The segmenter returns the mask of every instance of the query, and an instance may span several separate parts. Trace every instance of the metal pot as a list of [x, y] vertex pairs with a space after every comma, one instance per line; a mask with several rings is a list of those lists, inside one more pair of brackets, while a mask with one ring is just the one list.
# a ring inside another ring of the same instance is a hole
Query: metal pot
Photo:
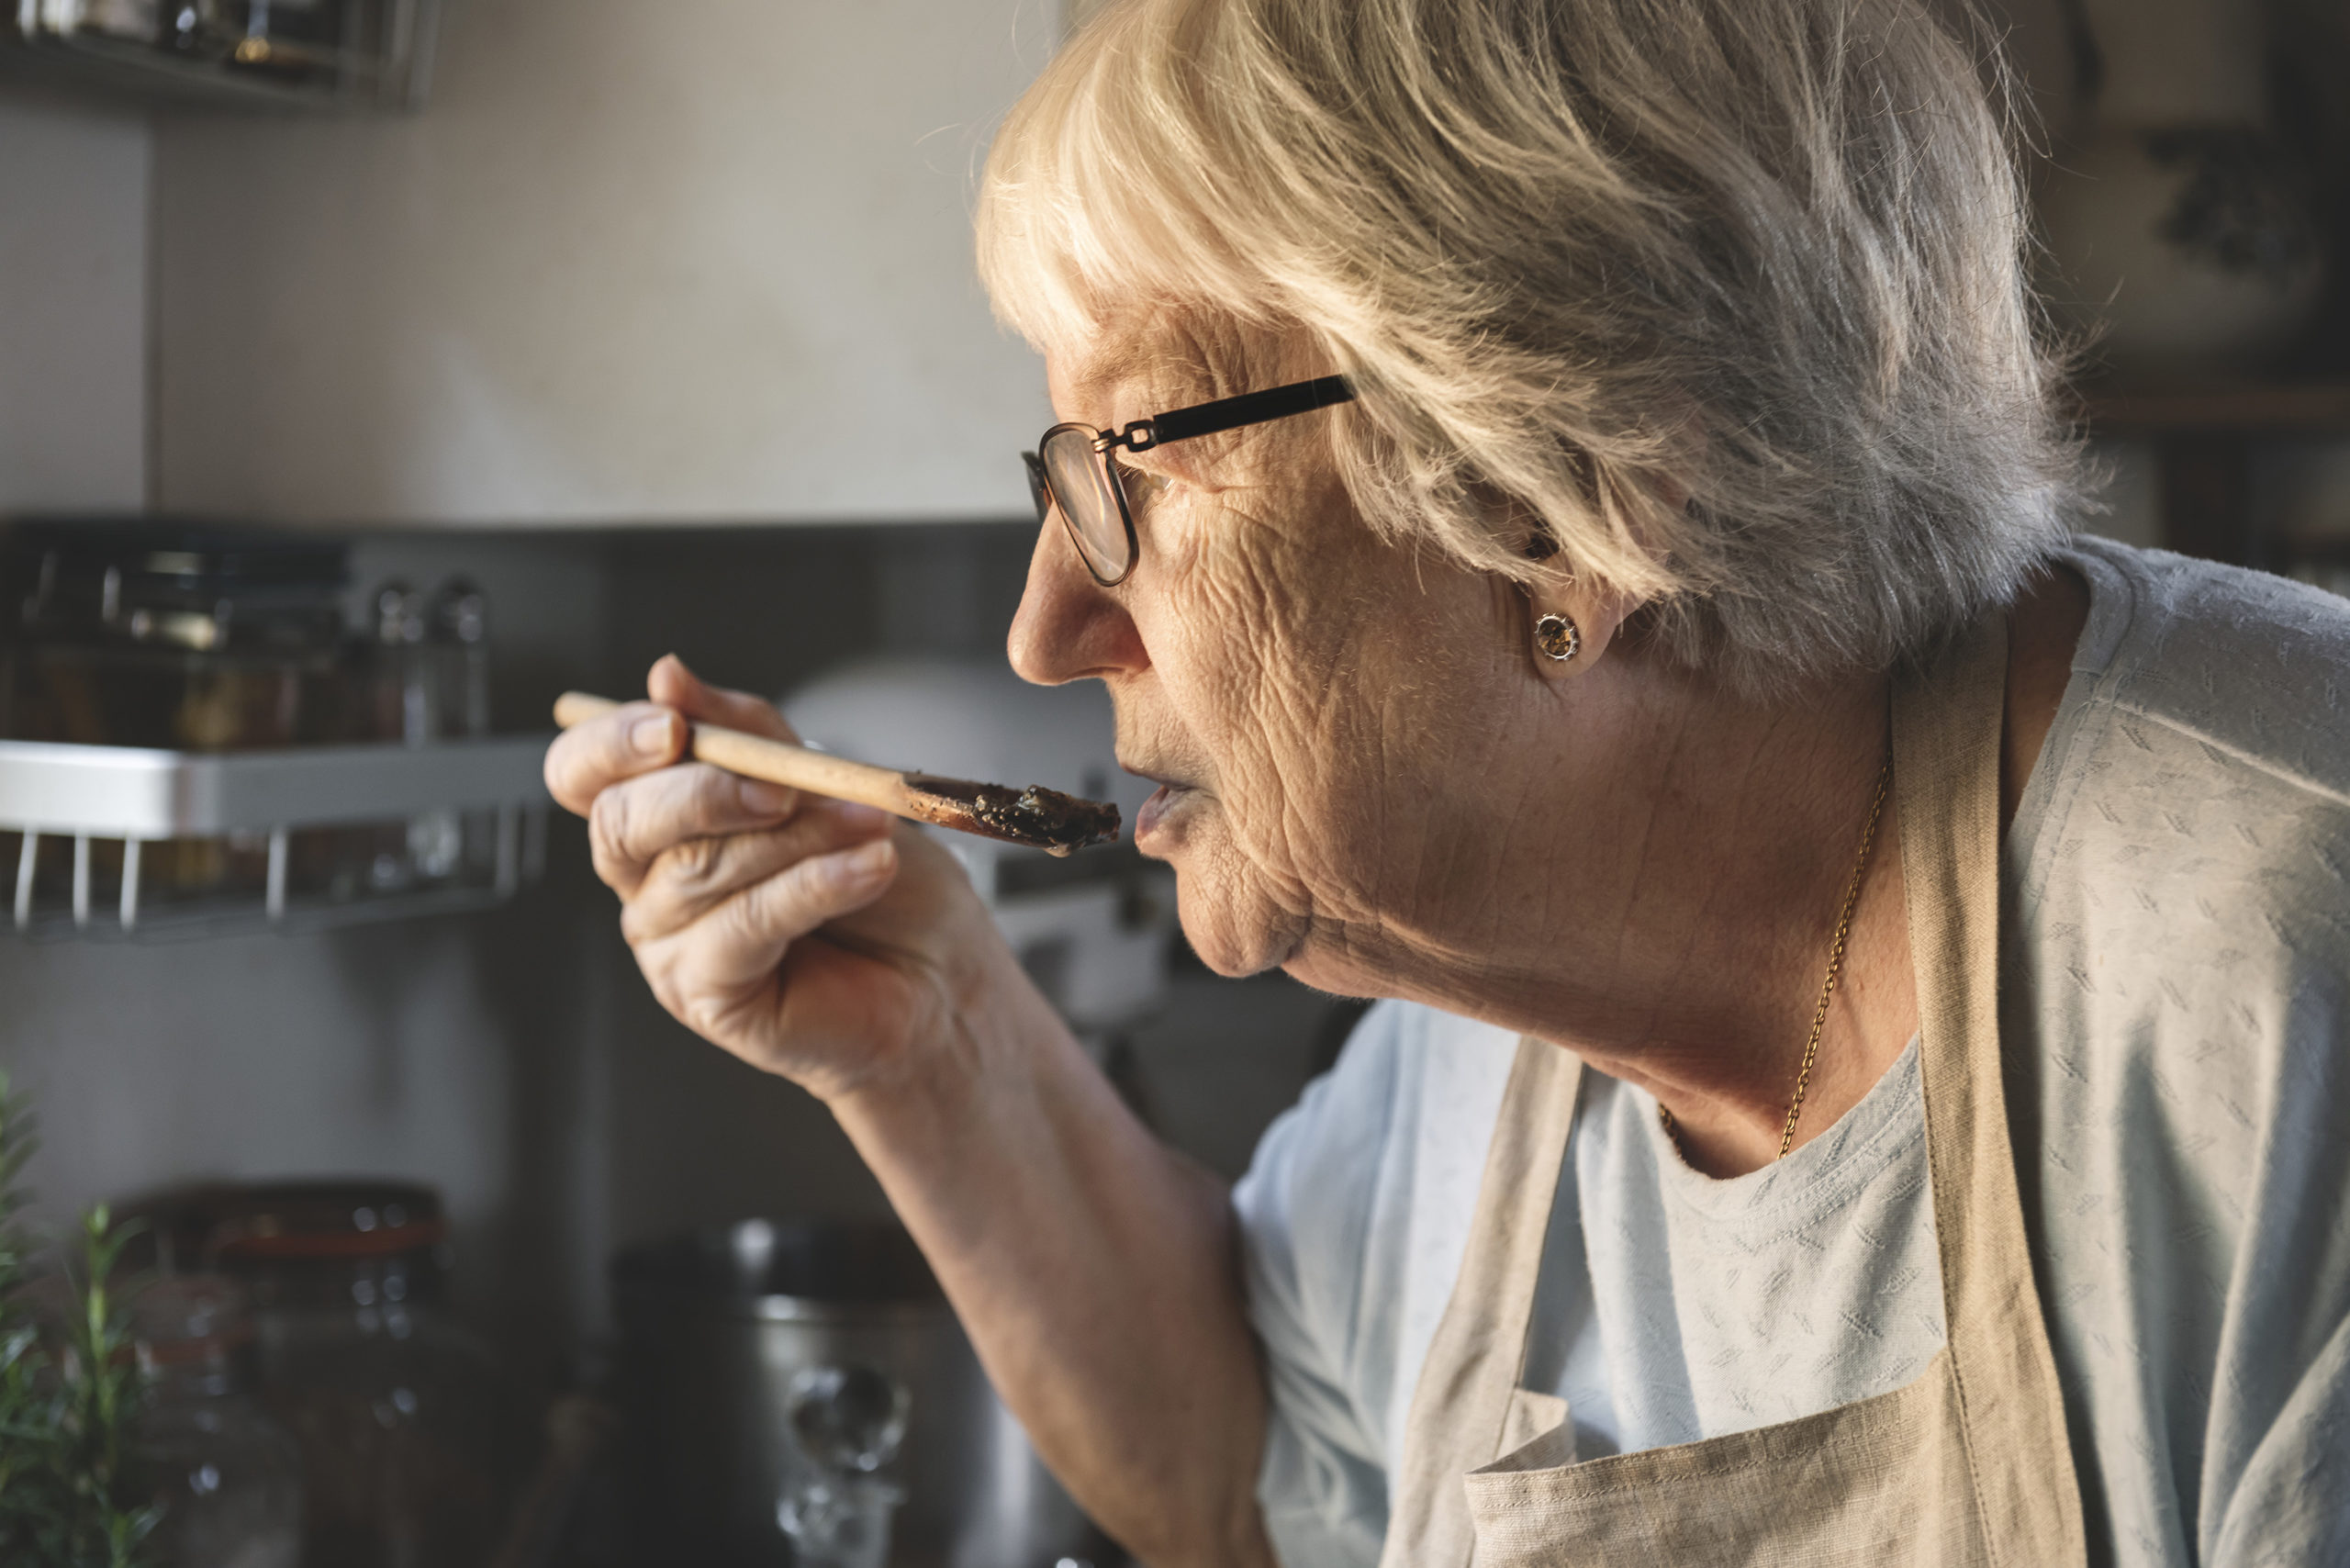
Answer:
[[623, 1251], [612, 1268], [623, 1342], [623, 1390], [638, 1475], [646, 1485], [640, 1518], [655, 1559], [717, 1564], [780, 1565], [799, 1562], [778, 1510], [822, 1464], [811, 1453], [809, 1391], [893, 1385], [906, 1394], [902, 1434], [851, 1463], [902, 1498], [889, 1522], [890, 1562], [901, 1568], [1040, 1568], [1092, 1557], [1102, 1539], [1046, 1469], [996, 1395], [916, 1247], [895, 1223], [855, 1224], [754, 1220]]

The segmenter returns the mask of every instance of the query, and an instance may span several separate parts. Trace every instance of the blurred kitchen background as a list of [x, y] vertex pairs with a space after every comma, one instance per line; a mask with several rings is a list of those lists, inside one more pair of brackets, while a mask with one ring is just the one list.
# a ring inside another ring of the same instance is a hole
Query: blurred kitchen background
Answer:
[[[281, 760], [216, 784], [260, 801], [134, 854], [103, 833], [82, 754], [16, 750], [0, 758], [0, 876], [18, 919], [0, 922], [0, 1060], [40, 1115], [35, 1217], [57, 1228], [94, 1200], [145, 1200], [189, 1260], [242, 1274], [238, 1312], [268, 1313], [271, 1290], [360, 1289], [372, 1314], [396, 1269], [354, 1238], [398, 1229], [420, 1251], [397, 1288], [429, 1294], [520, 1419], [494, 1459], [501, 1562], [620, 1561], [515, 1540], [503, 1523], [547, 1456], [602, 1431], [569, 1394], [625, 1405], [612, 1261], [725, 1266], [713, 1300], [822, 1296], [825, 1285], [755, 1283], [811, 1222], [887, 1250], [882, 1196], [814, 1102], [698, 1041], [657, 1009], [636, 973], [575, 821], [546, 812], [525, 756], [564, 688], [627, 695], [669, 650], [720, 683], [773, 694], [807, 689], [846, 744], [915, 764], [1100, 791], [1107, 737], [1098, 692], [1022, 693], [1002, 672], [1002, 645], [1035, 534], [1017, 454], [1051, 420], [1035, 360], [992, 324], [969, 263], [968, 207], [990, 130], [1070, 25], [1059, 0], [20, 0], [0, 29], [0, 515], [7, 734], [28, 743], [161, 746], [196, 759], [279, 748]], [[2078, 406], [2112, 479], [2092, 529], [2350, 587], [2350, 19], [2333, 0], [2010, 0], [2001, 20], [2052, 156], [2034, 162], [2051, 296], [2068, 330], [2095, 326]], [[1336, 1048], [1357, 1011], [1278, 978], [1219, 981], [1183, 953], [1162, 878], [1117, 856], [1073, 879], [981, 856], [1009, 929], [1129, 1094], [1167, 1137], [1226, 1176]], [[296, 789], [282, 748], [321, 743], [424, 754], [459, 799], [367, 758]], [[309, 1536], [308, 1563], [445, 1562], [365, 1534]], [[770, 1404], [849, 1418], [884, 1389], [777, 1385]], [[308, 1284], [273, 1281], [279, 1236], [311, 1238]], [[957, 1549], [968, 1568], [1026, 1561], [1043, 1537]]]

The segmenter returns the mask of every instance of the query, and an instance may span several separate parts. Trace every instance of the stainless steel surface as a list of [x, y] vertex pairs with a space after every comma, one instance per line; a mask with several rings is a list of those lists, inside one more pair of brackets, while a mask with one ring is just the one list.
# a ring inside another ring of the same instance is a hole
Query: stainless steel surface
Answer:
[[801, 1466], [789, 1422], [793, 1377], [813, 1367], [867, 1368], [889, 1375], [912, 1392], [901, 1456], [881, 1473], [908, 1489], [893, 1525], [890, 1562], [901, 1568], [1042, 1568], [1092, 1553], [1098, 1536], [1042, 1464], [987, 1382], [967, 1340], [911, 1242], [896, 1226], [752, 1222], [622, 1253], [613, 1270], [623, 1337], [624, 1396], [636, 1466], [647, 1485], [645, 1529], [664, 1541], [669, 1560], [717, 1565], [791, 1563], [790, 1547], [777, 1519], [777, 1502]]
[[[23, 935], [210, 935], [242, 929], [305, 929], [495, 905], [541, 874], [548, 802], [542, 773], [547, 737], [529, 735], [407, 745], [297, 747], [220, 754], [26, 741], [0, 741], [0, 833], [16, 833], [13, 891], [10, 925]], [[301, 900], [289, 896], [286, 873], [288, 837], [296, 832], [348, 823], [408, 821], [430, 812], [487, 812], [493, 869], [483, 885], [431, 887], [351, 900]], [[142, 903], [142, 842], [228, 835], [266, 837], [268, 879], [257, 897], [174, 912]], [[62, 907], [43, 908], [36, 898], [35, 862], [43, 839], [69, 839], [73, 844], [71, 893]], [[122, 843], [119, 889], [109, 901], [94, 895], [92, 841]]]
[[428, 744], [297, 747], [240, 753], [205, 753], [23, 741], [0, 741], [0, 829], [106, 837], [155, 839], [404, 818], [436, 809], [546, 802], [542, 773], [549, 735], [524, 735]]

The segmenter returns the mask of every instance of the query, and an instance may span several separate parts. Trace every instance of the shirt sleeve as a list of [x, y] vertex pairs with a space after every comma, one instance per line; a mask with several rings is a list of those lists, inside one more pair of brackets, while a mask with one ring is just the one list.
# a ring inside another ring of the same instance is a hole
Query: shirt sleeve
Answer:
[[2350, 1562], [2350, 1317], [2340, 1323], [2253, 1454], [2230, 1500], [2210, 1568], [2303, 1568]]
[[[2244, 1240], [2228, 1292], [2228, 1323], [2211, 1395], [2209, 1446], [2201, 1458], [2208, 1518], [2201, 1530], [2205, 1568], [2277, 1568], [2350, 1563], [2350, 949], [2311, 967], [2281, 1018], [2285, 1044], [2261, 1120]], [[2313, 924], [2322, 909], [2295, 913]]]
[[1393, 1007], [1382, 1006], [1359, 1025], [1337, 1065], [1265, 1133], [1248, 1171], [1235, 1191], [1250, 1320], [1262, 1347], [1270, 1399], [1259, 1493], [1269, 1535], [1284, 1568], [1373, 1568], [1382, 1551], [1388, 1509], [1386, 1473], [1375, 1413], [1365, 1409], [1353, 1381], [1365, 1244], [1392, 1114], [1397, 1034]]

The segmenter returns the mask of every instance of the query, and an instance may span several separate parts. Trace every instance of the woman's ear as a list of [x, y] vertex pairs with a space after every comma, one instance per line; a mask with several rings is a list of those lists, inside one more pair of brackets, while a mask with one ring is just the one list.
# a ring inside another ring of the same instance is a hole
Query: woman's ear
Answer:
[[[1642, 606], [1642, 599], [1618, 590], [1587, 574], [1577, 574], [1546, 523], [1519, 508], [1513, 508], [1513, 521], [1524, 531], [1521, 553], [1537, 566], [1532, 579], [1521, 585], [1528, 608], [1526, 644], [1538, 671], [1547, 678], [1569, 678], [1590, 669], [1605, 656], [1625, 622]], [[1648, 475], [1638, 479], [1668, 510], [1685, 509], [1691, 494], [1685, 486], [1665, 475]]]
[[1625, 622], [1639, 606], [1635, 599], [1563, 571], [1548, 572], [1525, 588], [1527, 649], [1538, 673], [1550, 679], [1572, 678], [1592, 668], [1605, 656]]

